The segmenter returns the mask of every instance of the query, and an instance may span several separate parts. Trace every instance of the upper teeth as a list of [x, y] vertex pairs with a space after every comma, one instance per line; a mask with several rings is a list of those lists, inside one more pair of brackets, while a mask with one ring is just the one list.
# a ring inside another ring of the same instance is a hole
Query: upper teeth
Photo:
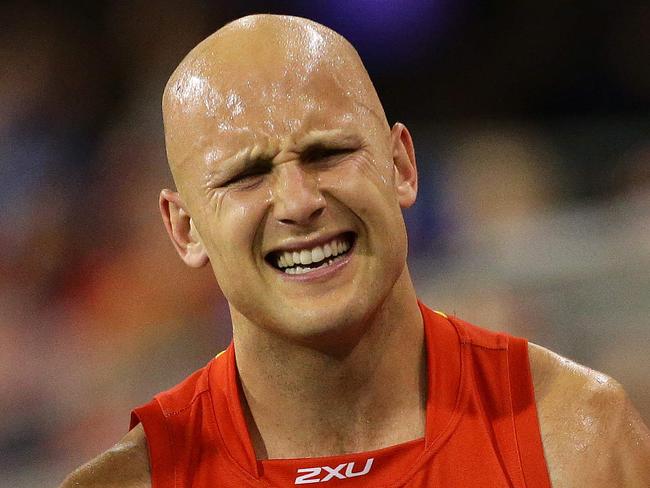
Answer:
[[350, 248], [350, 244], [346, 241], [342, 239], [333, 239], [332, 241], [322, 246], [317, 246], [313, 248], [293, 251], [286, 251], [281, 253], [277, 258], [277, 263], [278, 267], [283, 268], [301, 264], [306, 265], [323, 261], [327, 258], [334, 257], [345, 252]]

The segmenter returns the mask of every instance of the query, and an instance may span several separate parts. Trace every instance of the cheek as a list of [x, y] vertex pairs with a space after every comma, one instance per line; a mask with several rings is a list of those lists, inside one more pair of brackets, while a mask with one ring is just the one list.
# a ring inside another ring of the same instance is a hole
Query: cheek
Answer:
[[347, 165], [345, 171], [341, 169], [331, 173], [321, 180], [323, 187], [344, 211], [353, 213], [365, 238], [370, 255], [382, 256], [382, 262], [386, 262], [384, 253], [388, 250], [396, 262], [402, 261], [405, 247], [405, 228], [401, 209], [390, 176], [390, 168], [367, 161], [359, 160]]
[[399, 208], [393, 183], [392, 162], [377, 161], [365, 156], [360, 156], [351, 159], [322, 177], [321, 182], [334, 196], [338, 194], [345, 195], [346, 200], [356, 202], [355, 207], [364, 214], [379, 210], [379, 207], [389, 206]]
[[388, 195], [392, 191], [393, 177], [393, 164], [389, 159], [378, 156], [373, 157], [363, 155], [350, 161], [354, 170], [365, 182], [374, 186], [378, 192]]
[[226, 268], [228, 263], [243, 259], [252, 252], [258, 239], [268, 204], [269, 192], [266, 188], [261, 187], [252, 191], [242, 192], [233, 191], [225, 193], [219, 201], [219, 205], [213, 208], [212, 213], [203, 217], [210, 221], [211, 247], [210, 251], [220, 260], [227, 259]]

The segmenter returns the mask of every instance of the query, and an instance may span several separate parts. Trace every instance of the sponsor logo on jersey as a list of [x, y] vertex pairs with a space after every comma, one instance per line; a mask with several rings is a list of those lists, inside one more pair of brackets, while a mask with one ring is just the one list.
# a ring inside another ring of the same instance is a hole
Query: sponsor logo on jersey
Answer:
[[297, 476], [294, 483], [295, 485], [327, 482], [333, 479], [347, 479], [366, 475], [371, 469], [373, 464], [374, 458], [368, 458], [363, 469], [355, 471], [355, 462], [344, 463], [334, 467], [326, 466], [307, 468], [301, 468], [297, 470]]

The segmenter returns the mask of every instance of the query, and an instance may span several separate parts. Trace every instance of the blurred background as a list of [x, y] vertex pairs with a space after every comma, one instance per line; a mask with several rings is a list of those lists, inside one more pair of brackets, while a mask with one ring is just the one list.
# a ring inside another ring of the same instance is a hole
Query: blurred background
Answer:
[[420, 171], [420, 202], [405, 214], [410, 231], [410, 262], [420, 296], [429, 305], [487, 327], [519, 334], [620, 380], [646, 420], [650, 422], [650, 26], [650, 4], [642, 1], [434, 0], [190, 1], [138, 0], [53, 4], [57, 2], [0, 2], [0, 208], [0, 487], [56, 486], [71, 469], [111, 446], [127, 431], [130, 410], [203, 365], [230, 341], [228, 310], [209, 269], [192, 270], [181, 265], [166, 235], [156, 207], [159, 189], [172, 185], [163, 146], [160, 99], [166, 80], [180, 60], [196, 43], [230, 20], [249, 13], [270, 12], [307, 16], [339, 31], [357, 46], [376, 84], [390, 121], [403, 121], [413, 132]]

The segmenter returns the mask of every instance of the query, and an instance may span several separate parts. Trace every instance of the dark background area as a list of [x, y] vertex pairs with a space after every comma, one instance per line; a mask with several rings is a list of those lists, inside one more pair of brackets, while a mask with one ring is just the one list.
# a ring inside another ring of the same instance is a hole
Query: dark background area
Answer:
[[447, 0], [216, 1], [0, 2], [0, 60], [0, 345], [0, 486], [55, 486], [70, 469], [112, 445], [126, 430], [130, 409], [200, 367], [229, 341], [228, 309], [208, 269], [185, 270], [166, 237], [156, 206], [159, 189], [173, 184], [166, 166], [160, 109], [161, 94], [169, 74], [194, 45], [228, 21], [249, 13], [273, 13], [306, 16], [336, 29], [357, 47], [384, 103], [389, 122], [402, 121], [413, 131], [420, 172], [419, 204], [405, 213], [410, 234], [410, 263], [422, 299], [430, 305], [483, 325], [519, 334], [616, 377], [623, 383], [647, 421], [650, 417], [650, 367], [645, 360], [650, 341], [650, 7], [647, 2]]

